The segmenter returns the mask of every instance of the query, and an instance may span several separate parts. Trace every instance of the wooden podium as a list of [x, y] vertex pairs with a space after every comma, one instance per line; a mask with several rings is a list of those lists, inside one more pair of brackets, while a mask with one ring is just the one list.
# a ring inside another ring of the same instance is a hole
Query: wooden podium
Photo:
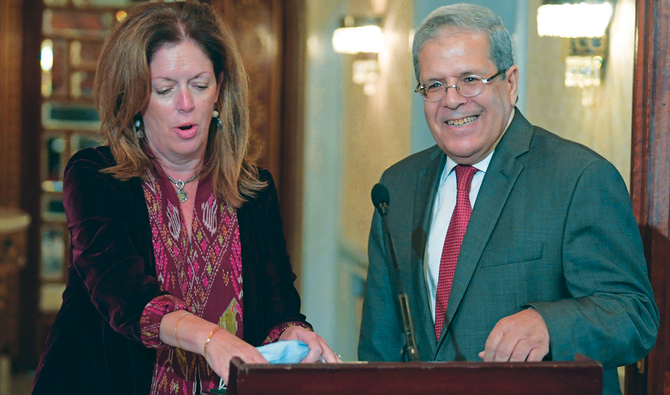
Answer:
[[585, 360], [558, 362], [519, 363], [451, 362], [373, 363], [253, 365], [244, 364], [238, 357], [231, 360], [231, 367], [227, 395], [267, 394], [272, 395], [304, 395], [308, 394], [329, 395], [368, 394], [372, 395], [419, 394], [482, 395], [602, 395], [602, 366], [595, 361]]

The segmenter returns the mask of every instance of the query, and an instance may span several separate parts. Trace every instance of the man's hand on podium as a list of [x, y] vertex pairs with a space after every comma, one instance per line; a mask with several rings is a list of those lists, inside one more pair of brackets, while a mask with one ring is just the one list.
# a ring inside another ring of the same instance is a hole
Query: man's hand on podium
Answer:
[[532, 308], [528, 308], [510, 316], [500, 319], [488, 336], [485, 346], [485, 350], [479, 353], [479, 357], [486, 362], [521, 362], [526, 361], [533, 362], [542, 360], [549, 350], [550, 339], [547, 326], [539, 312]]

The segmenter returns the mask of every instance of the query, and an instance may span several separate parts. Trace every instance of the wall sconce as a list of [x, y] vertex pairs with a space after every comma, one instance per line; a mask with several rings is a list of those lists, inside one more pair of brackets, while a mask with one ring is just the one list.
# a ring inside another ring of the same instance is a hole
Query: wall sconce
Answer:
[[568, 38], [587, 37], [601, 37], [605, 35], [608, 26], [613, 12], [612, 4], [607, 1], [586, 1], [577, 3], [569, 1], [545, 1], [543, 5], [539, 7], [537, 12], [538, 36], [555, 36]]
[[588, 106], [594, 103], [594, 87], [600, 86], [603, 68], [607, 55], [608, 29], [613, 13], [613, 6], [610, 1], [600, 0], [569, 1], [565, 0], [545, 0], [537, 12], [538, 35], [570, 38], [570, 44], [569, 54], [565, 60], [565, 87], [579, 87], [582, 91], [582, 104]]
[[47, 39], [42, 42], [41, 46], [40, 59], [40, 65], [42, 70], [41, 81], [41, 92], [44, 97], [51, 97], [52, 93], [53, 86], [52, 81], [52, 75], [51, 71], [53, 66], [54, 55], [53, 50], [53, 40]]
[[370, 95], [374, 94], [375, 90], [375, 84], [378, 78], [378, 65], [377, 54], [382, 50], [384, 43], [384, 36], [381, 28], [382, 22], [382, 17], [364, 17], [348, 15], [342, 19], [341, 27], [335, 30], [332, 41], [334, 50], [339, 53], [351, 54], [355, 56], [352, 65], [352, 79], [354, 83], [363, 85], [365, 94]]

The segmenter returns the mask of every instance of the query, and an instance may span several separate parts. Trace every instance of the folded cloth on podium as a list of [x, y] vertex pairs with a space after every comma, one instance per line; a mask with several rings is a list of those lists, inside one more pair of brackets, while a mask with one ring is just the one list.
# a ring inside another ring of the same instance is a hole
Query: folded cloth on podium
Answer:
[[[278, 364], [282, 363], [287, 364], [298, 363], [304, 359], [309, 353], [309, 348], [306, 343], [299, 340], [287, 340], [285, 341], [279, 341], [262, 346], [256, 348], [267, 361], [272, 364]], [[218, 390], [210, 390], [209, 393], [216, 394], [225, 394], [226, 386], [221, 378]]]
[[306, 343], [299, 340], [287, 340], [285, 341], [279, 341], [262, 346], [256, 348], [267, 361], [272, 364], [277, 364], [282, 363], [287, 364], [298, 363], [304, 359], [309, 353], [309, 348]]

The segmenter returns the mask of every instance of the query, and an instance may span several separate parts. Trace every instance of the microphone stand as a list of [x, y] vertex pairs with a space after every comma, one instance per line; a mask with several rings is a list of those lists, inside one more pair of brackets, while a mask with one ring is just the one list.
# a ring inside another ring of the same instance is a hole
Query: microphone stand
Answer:
[[382, 218], [384, 227], [384, 231], [391, 255], [392, 262], [396, 278], [397, 299], [398, 299], [400, 313], [402, 321], [404, 334], [406, 343], [403, 352], [409, 361], [421, 361], [416, 343], [414, 329], [407, 295], [404, 291], [403, 287], [398, 263], [386, 216], [388, 206], [386, 202], [379, 202], [377, 208]]

